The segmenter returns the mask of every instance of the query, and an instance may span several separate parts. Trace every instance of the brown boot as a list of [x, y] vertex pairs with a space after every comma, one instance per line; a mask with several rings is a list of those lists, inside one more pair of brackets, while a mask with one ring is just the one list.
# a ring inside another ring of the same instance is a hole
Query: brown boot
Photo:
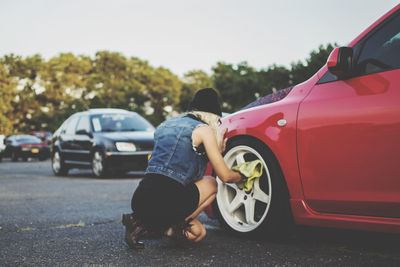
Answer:
[[140, 249], [144, 248], [144, 243], [140, 241], [139, 240], [144, 237], [147, 233], [148, 232], [145, 228], [136, 217], [134, 213], [130, 214], [123, 214], [122, 217], [122, 223], [125, 227], [125, 241], [128, 245], [130, 247], [134, 249]]

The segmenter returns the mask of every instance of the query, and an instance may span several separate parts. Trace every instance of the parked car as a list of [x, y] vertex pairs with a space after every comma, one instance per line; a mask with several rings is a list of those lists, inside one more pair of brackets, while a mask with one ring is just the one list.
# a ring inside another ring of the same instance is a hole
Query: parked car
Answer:
[[2, 160], [3, 152], [5, 149], [4, 138], [5, 140], [5, 135], [0, 135], [0, 163]]
[[29, 158], [37, 158], [40, 160], [44, 160], [50, 157], [50, 149], [48, 145], [44, 143], [38, 138], [34, 136], [30, 135], [13, 135], [4, 139], [5, 148], [2, 154], [2, 157], [10, 157], [14, 161], [18, 161], [21, 157], [25, 162]]
[[137, 113], [119, 109], [90, 109], [90, 110], [76, 113], [67, 119], [53, 135], [52, 144], [52, 168], [55, 175], [67, 175], [69, 170], [73, 168], [91, 168], [93, 173], [97, 177], [102, 177], [114, 171], [121, 173], [132, 171], [139, 171], [143, 172], [147, 166], [148, 159], [153, 149], [154, 141], [154, 127], [145, 119]]
[[329, 227], [359, 229], [400, 233], [400, 20], [400, 6], [399, 4], [363, 32], [346, 47], [335, 48], [322, 68], [308, 80], [289, 89], [283, 97], [269, 97], [269, 104], [256, 104], [222, 119], [222, 126], [227, 128], [228, 145], [224, 159], [230, 167], [257, 159], [261, 160], [265, 171], [255, 183], [251, 192], [246, 193], [234, 184], [223, 183], [218, 179], [218, 191], [214, 211], [226, 227], [240, 234], [279, 233], [292, 217], [297, 224]]

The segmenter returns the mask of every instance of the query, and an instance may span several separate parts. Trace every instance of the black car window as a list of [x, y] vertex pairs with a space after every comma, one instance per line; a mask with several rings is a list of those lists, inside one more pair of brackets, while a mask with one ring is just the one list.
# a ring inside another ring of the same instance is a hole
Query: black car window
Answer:
[[88, 116], [81, 116], [77, 125], [76, 132], [84, 130], [85, 132], [89, 133], [91, 132], [90, 128], [90, 124]]
[[93, 115], [91, 118], [92, 125], [95, 132], [107, 132], [128, 131], [151, 131], [155, 129], [149, 122], [139, 115], [134, 113], [128, 113], [126, 114], [109, 114]]
[[374, 73], [389, 70], [400, 68], [400, 15], [399, 13], [391, 19], [376, 32], [371, 36], [364, 43], [356, 64], [357, 71], [360, 75]]
[[75, 117], [71, 117], [71, 120], [70, 118], [67, 126], [67, 127], [65, 131], [66, 134], [70, 134], [71, 135], [75, 134], [75, 130], [77, 125], [77, 122], [79, 118], [79, 116], [73, 116]]

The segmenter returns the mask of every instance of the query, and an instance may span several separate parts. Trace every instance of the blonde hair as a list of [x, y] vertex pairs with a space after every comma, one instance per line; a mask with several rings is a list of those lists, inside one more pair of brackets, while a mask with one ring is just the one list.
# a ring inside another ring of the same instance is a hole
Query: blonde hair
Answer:
[[191, 111], [187, 113], [193, 115], [210, 126], [216, 133], [219, 128], [219, 126], [220, 116], [216, 115], [217, 114], [207, 112], [199, 111]]
[[220, 116], [216, 115], [217, 114], [201, 111], [191, 111], [187, 114], [191, 114], [207, 124], [213, 131], [217, 141], [217, 143], [219, 147], [221, 146], [223, 141], [220, 130], [219, 125], [220, 120]]

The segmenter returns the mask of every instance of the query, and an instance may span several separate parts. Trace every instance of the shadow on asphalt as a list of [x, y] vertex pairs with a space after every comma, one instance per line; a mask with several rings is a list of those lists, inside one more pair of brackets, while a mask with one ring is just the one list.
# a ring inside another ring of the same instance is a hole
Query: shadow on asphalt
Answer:
[[386, 253], [392, 253], [400, 256], [400, 235], [387, 233], [353, 230], [326, 228], [303, 226], [295, 226], [291, 231], [291, 233], [285, 237], [269, 239], [267, 236], [257, 238], [258, 241], [278, 244], [283, 245], [295, 245], [308, 247], [321, 246], [334, 247], [338, 248], [344, 252], [349, 251], [372, 251], [377, 254]]
[[131, 172], [124, 174], [111, 174], [106, 176], [102, 178], [98, 178], [94, 176], [90, 170], [72, 169], [71, 169], [68, 174], [67, 176], [60, 176], [60, 178], [89, 178], [99, 180], [106, 180], [127, 179], [138, 179], [143, 177], [143, 173], [137, 173]]
[[[285, 246], [306, 247], [317, 247], [334, 248], [344, 252], [366, 251], [381, 255], [389, 253], [396, 255], [400, 258], [400, 234], [377, 232], [357, 230], [344, 229], [326, 228], [311, 226], [293, 225], [289, 231], [276, 237], [270, 237], [266, 234], [258, 234], [257, 236], [251, 237], [235, 234], [228, 230], [218, 231], [221, 234], [228, 237], [234, 235], [243, 241], [251, 239], [260, 243], [273, 244]], [[221, 228], [222, 226], [215, 219], [217, 227]]]

